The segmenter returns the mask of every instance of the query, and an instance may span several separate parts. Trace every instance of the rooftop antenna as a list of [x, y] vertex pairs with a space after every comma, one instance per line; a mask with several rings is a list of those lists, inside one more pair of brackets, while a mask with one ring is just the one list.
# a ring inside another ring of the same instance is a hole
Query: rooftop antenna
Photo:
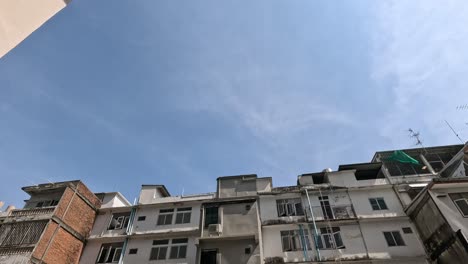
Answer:
[[183, 198], [184, 194], [184, 188], [183, 186], [181, 195]]
[[415, 139], [416, 141], [415, 145], [420, 146], [423, 148], [424, 148], [422, 140], [420, 138], [420, 132], [415, 132], [413, 129], [409, 128], [408, 131], [410, 135], [409, 135], [410, 137]]
[[460, 142], [464, 144], [464, 142], [460, 137], [449, 123], [447, 120], [444, 120], [448, 126], [459, 140], [460, 140]]

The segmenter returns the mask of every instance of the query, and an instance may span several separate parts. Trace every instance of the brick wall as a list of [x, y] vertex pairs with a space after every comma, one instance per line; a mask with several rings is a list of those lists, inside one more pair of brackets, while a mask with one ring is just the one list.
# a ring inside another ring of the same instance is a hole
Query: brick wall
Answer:
[[[59, 220], [50, 220], [37, 245], [33, 253], [33, 258], [48, 264], [73, 264], [78, 263], [83, 247], [83, 242], [78, 238], [86, 238], [92, 228], [96, 215], [95, 209], [100, 208], [100, 201], [85, 185], [79, 182], [75, 190], [70, 187], [66, 187], [54, 213]], [[72, 229], [72, 232], [66, 231], [66, 226]], [[62, 221], [65, 226], [61, 226]]]

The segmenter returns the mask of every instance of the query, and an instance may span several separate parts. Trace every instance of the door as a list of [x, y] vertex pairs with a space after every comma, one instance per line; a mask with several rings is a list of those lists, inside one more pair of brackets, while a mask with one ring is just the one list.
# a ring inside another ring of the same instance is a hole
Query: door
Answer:
[[328, 196], [320, 196], [319, 198], [321, 207], [323, 214], [324, 218], [327, 219], [334, 219], [332, 209], [329, 201]]
[[201, 254], [201, 259], [200, 264], [217, 264], [217, 250], [203, 250]]

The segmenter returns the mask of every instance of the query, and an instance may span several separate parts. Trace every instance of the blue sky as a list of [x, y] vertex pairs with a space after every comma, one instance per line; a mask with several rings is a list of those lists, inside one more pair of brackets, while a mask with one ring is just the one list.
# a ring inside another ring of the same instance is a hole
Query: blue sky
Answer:
[[0, 60], [0, 200], [20, 206], [27, 197], [19, 187], [51, 181], [81, 179], [95, 192], [120, 191], [131, 201], [137, 196], [141, 184], [165, 184], [173, 195], [214, 191], [217, 177], [250, 173], [274, 177], [274, 186], [295, 185], [297, 174], [319, 171], [328, 167], [336, 169], [339, 164], [369, 161], [375, 151], [414, 147], [406, 129], [420, 130], [425, 146], [460, 143], [443, 121], [448, 120], [464, 140], [468, 139], [468, 110], [457, 110], [455, 106], [468, 104], [468, 32], [468, 4], [463, 1], [360, 1], [203, 1], [106, 1], [76, 0]]

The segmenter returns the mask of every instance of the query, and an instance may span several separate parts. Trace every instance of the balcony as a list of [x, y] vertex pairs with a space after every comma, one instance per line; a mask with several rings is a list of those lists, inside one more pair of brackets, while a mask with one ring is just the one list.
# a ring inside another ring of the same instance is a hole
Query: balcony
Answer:
[[48, 207], [37, 208], [25, 209], [17, 209], [12, 211], [10, 216], [15, 217], [29, 216], [46, 215], [52, 215], [55, 209], [55, 206], [52, 206]]
[[312, 206], [312, 214], [309, 207], [306, 208], [306, 214], [308, 222], [313, 220], [312, 215], [316, 221], [331, 220], [337, 220], [354, 219], [357, 217], [354, 213], [352, 205], [332, 205], [328, 206]]
[[16, 209], [11, 211], [10, 215], [9, 215], [5, 218], [4, 219], [4, 223], [17, 222], [21, 221], [42, 220], [48, 219], [52, 217], [56, 207], [54, 206], [50, 206], [48, 207], [37, 208], [23, 209]]

